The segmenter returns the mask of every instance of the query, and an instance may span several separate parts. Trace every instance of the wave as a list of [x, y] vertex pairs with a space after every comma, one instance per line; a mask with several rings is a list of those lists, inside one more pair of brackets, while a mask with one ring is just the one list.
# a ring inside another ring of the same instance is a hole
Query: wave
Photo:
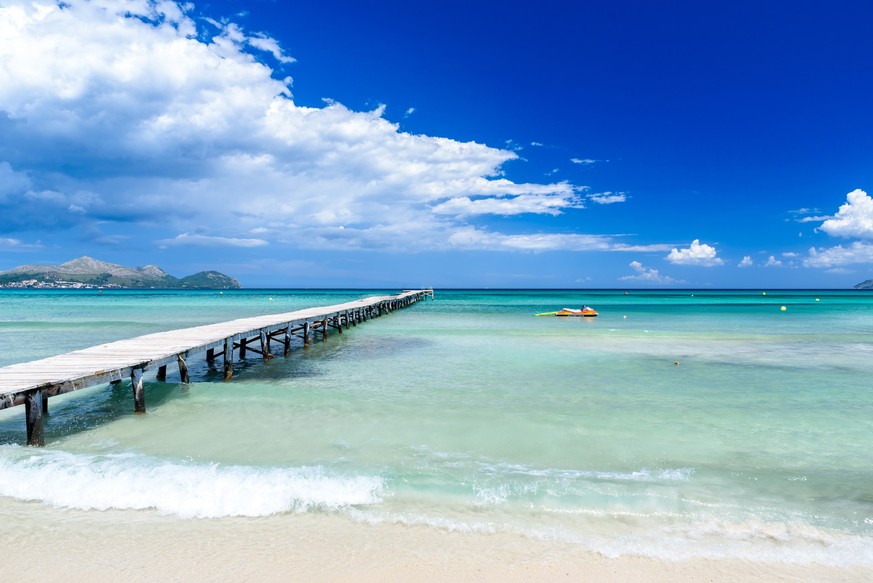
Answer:
[[322, 467], [270, 468], [166, 461], [140, 454], [117, 454], [89, 455], [47, 450], [35, 451], [14, 446], [1, 446], [0, 451], [0, 496], [27, 501], [38, 501], [58, 507], [85, 510], [155, 510], [160, 513], [185, 518], [213, 518], [237, 516], [255, 517], [287, 512], [304, 512], [308, 510], [332, 510], [381, 502], [384, 485], [382, 477], [361, 475], [350, 476], [334, 475]]

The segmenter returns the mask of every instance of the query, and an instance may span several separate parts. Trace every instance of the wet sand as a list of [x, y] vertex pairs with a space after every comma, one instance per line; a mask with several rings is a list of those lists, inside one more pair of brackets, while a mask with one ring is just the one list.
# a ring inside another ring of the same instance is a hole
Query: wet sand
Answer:
[[0, 568], [0, 581], [139, 582], [208, 581], [212, 582], [327, 581], [470, 581], [724, 582], [797, 581], [857, 582], [873, 580], [873, 569], [856, 567], [847, 569], [810, 564], [759, 563], [735, 559], [723, 560], [699, 559], [677, 562], [634, 556], [609, 558], [574, 545], [534, 540], [517, 535], [450, 532], [428, 527], [358, 524], [345, 518], [320, 515], [288, 515], [257, 519], [185, 520], [157, 516], [152, 513], [62, 511], [21, 503], [0, 508], [4, 517], [0, 530], [6, 549]]

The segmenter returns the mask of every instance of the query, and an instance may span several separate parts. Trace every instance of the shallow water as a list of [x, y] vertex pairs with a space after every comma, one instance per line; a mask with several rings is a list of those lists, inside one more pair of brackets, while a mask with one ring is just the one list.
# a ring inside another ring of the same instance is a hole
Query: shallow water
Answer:
[[[637, 553], [669, 558], [736, 556], [759, 560], [812, 561], [836, 565], [873, 564], [873, 358], [873, 296], [855, 292], [803, 292], [437, 291], [436, 298], [356, 327], [315, 346], [263, 363], [256, 357], [236, 365], [234, 382], [224, 383], [218, 371], [192, 357], [192, 384], [146, 382], [147, 416], [133, 415], [129, 385], [98, 387], [51, 399], [45, 449], [24, 448], [23, 408], [0, 412], [0, 493], [4, 505], [38, 504], [92, 512], [110, 509], [185, 520], [327, 513], [362, 522], [414, 524], [459, 531], [507, 532], [577, 544], [610, 555]], [[234, 292], [0, 292], [0, 366], [108, 341], [178, 327], [359, 299], [372, 291], [249, 290]], [[599, 318], [536, 317], [532, 314], [584, 304], [598, 308]]]

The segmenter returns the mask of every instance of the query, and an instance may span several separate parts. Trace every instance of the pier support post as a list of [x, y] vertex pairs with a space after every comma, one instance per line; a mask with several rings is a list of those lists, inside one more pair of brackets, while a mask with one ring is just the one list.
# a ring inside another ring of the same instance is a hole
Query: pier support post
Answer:
[[131, 371], [131, 380], [134, 403], [134, 408], [136, 413], [145, 413], [146, 411], [144, 397], [143, 374], [143, 370], [140, 368], [133, 368]]
[[41, 447], [45, 445], [44, 441], [43, 424], [43, 396], [42, 391], [34, 390], [25, 394], [25, 414], [26, 420], [27, 442], [28, 446], [34, 446]]
[[162, 364], [158, 369], [156, 376], [156, 380], [160, 382], [166, 382], [167, 374], [167, 366]]
[[224, 380], [231, 380], [233, 376], [233, 341], [229, 338], [224, 339], [223, 362]]
[[310, 342], [310, 324], [308, 321], [303, 323], [303, 336], [304, 348], [309, 348]]
[[247, 339], [243, 337], [240, 340], [239, 352], [239, 356], [241, 360], [245, 358], [246, 357], [247, 347]]
[[47, 391], [41, 391], [42, 412], [43, 416], [48, 416], [49, 412], [48, 405], [48, 395]]
[[262, 328], [259, 333], [260, 346], [263, 359], [264, 362], [268, 361], [271, 356], [269, 349], [269, 343], [265, 332]]
[[215, 359], [215, 357], [214, 348], [208, 348], [206, 354], [206, 361], [212, 363]]
[[326, 341], [327, 337], [328, 329], [328, 321], [329, 320], [325, 319], [321, 322], [322, 330], [322, 341]]
[[180, 374], [180, 378], [181, 382], [187, 384], [190, 382], [189, 378], [189, 374], [187, 364], [185, 358], [187, 354], [177, 354], [177, 361]]
[[285, 335], [284, 340], [284, 356], [286, 357], [290, 355], [291, 351], [291, 323], [289, 322]]

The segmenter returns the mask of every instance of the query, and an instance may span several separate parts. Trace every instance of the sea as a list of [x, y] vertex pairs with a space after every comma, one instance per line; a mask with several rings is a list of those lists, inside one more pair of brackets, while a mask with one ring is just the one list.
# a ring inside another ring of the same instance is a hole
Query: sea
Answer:
[[[256, 353], [236, 364], [232, 381], [224, 382], [220, 368], [192, 355], [190, 384], [182, 384], [172, 367], [165, 383], [146, 373], [146, 415], [134, 414], [130, 383], [97, 386], [50, 399], [43, 448], [26, 447], [23, 406], [0, 411], [0, 514], [45, 524], [108, 513], [139, 521], [189, 521], [193, 527], [274, 517], [292, 523], [305, 515], [366, 525], [391, 524], [453, 532], [504, 533], [570, 545], [612, 557], [635, 555], [678, 561], [703, 557], [873, 567], [873, 293], [857, 291], [809, 290], [436, 290], [434, 298], [377, 318], [265, 363]], [[105, 342], [166, 330], [344, 302], [401, 290], [311, 290], [125, 291], [105, 290], [0, 290], [0, 366], [29, 361]], [[567, 318], [535, 315], [585, 305], [598, 310], [598, 318]]]

